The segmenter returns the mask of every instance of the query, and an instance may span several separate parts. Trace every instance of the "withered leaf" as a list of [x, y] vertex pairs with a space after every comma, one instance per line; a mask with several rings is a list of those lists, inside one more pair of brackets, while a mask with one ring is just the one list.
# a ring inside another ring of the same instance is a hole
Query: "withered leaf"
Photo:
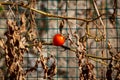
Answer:
[[19, 47], [23, 49], [24, 47], [25, 49], [25, 45], [21, 42], [23, 41], [19, 41]]
[[64, 26], [64, 21], [63, 19], [60, 23], [59, 28], [60, 33], [62, 34], [62, 30]]
[[20, 29], [21, 33], [26, 32], [26, 18], [24, 13], [22, 14], [21, 15], [21, 22], [20, 20], [21, 24]]
[[74, 44], [74, 40], [73, 42], [72, 37], [69, 33], [67, 37], [70, 42], [70, 45]]
[[0, 47], [4, 49], [5, 49], [5, 45], [3, 39], [1, 39], [0, 42]]
[[26, 24], [26, 18], [24, 13], [22, 14], [21, 15], [21, 23], [24, 27]]
[[57, 72], [57, 68], [55, 63], [53, 63], [51, 67], [50, 66], [50, 70], [49, 68], [47, 73], [49, 75], [47, 76], [53, 77]]
[[37, 48], [39, 52], [41, 52], [42, 44], [43, 43], [39, 42]]

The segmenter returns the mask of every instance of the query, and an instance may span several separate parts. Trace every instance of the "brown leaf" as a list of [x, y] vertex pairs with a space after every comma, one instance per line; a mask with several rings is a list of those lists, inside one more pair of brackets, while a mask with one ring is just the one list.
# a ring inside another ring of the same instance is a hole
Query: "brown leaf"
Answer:
[[64, 26], [64, 21], [63, 19], [60, 23], [59, 28], [60, 33], [62, 34], [62, 30]]
[[5, 49], [5, 45], [3, 39], [1, 39], [0, 42], [0, 47], [4, 49]]
[[20, 29], [21, 33], [26, 32], [26, 18], [24, 12], [21, 16], [21, 24]]
[[41, 52], [42, 44], [43, 43], [39, 42], [37, 48], [39, 52]]
[[24, 49], [25, 47], [25, 46], [20, 40], [19, 43], [19, 48], [20, 48]]
[[70, 45], [74, 44], [74, 40], [73, 42], [72, 37], [69, 33], [67, 37], [70, 42]]
[[54, 62], [50, 68], [47, 73], [49, 75], [47, 76], [53, 77], [57, 72], [57, 68], [55, 63]]

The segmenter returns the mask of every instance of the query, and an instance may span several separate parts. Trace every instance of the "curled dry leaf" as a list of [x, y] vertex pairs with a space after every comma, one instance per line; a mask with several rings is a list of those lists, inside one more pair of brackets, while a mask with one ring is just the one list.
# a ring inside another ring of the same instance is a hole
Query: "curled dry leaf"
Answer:
[[84, 53], [85, 51], [83, 50], [85, 50], [84, 46], [85, 47], [83, 43], [80, 42], [80, 36], [79, 38], [78, 34], [74, 33], [74, 37], [76, 38], [76, 47], [78, 48], [76, 48], [78, 52]]
[[38, 42], [37, 48], [40, 53], [42, 49], [42, 43], [40, 42]]
[[119, 71], [120, 71], [120, 64], [118, 62], [115, 66], [114, 64], [114, 69], [115, 69]]
[[5, 44], [2, 38], [0, 41], [0, 47], [3, 49], [5, 49]]
[[44, 78], [45, 80], [48, 76], [47, 75], [48, 67], [46, 65], [45, 60], [43, 56], [43, 55], [40, 56], [40, 60], [43, 70], [44, 68]]
[[73, 42], [72, 37], [69, 33], [67, 37], [70, 42], [70, 45], [74, 44], [74, 40]]
[[37, 37], [37, 34], [35, 30], [31, 29], [27, 32], [27, 34], [26, 38], [27, 36], [29, 41], [30, 40], [31, 41]]
[[48, 69], [47, 76], [48, 74], [49, 78], [51, 78], [57, 73], [57, 69], [55, 57], [51, 56], [49, 59], [50, 61], [51, 57], [54, 61], [53, 63], [52, 61], [50, 68]]
[[33, 45], [34, 50], [37, 49], [40, 53], [42, 49], [42, 43], [37, 41], [36, 39], [34, 40], [33, 41], [34, 47]]
[[60, 23], [59, 28], [60, 33], [62, 34], [62, 30], [64, 26], [64, 21], [63, 19]]
[[19, 48], [24, 49], [25, 47], [25, 46], [22, 41], [19, 41]]
[[120, 52], [119, 52], [115, 55], [114, 56], [115, 59], [120, 61]]
[[112, 47], [110, 41], [109, 40], [107, 44], [108, 46], [109, 51]]
[[24, 13], [22, 14], [21, 15], [21, 22], [20, 20], [21, 24], [20, 29], [21, 33], [27, 32], [26, 31], [26, 18]]
[[89, 80], [96, 80], [95, 75], [93, 71], [94, 65], [92, 63], [88, 62], [86, 63], [81, 66], [82, 68], [82, 74], [81, 72], [82, 77], [80, 77], [80, 79]]
[[51, 67], [50, 66], [50, 70], [49, 68], [47, 74], [49, 77], [50, 78], [52, 79], [53, 77], [57, 72], [57, 68], [55, 63], [53, 63]]
[[79, 37], [77, 33], [76, 35], [76, 31], [73, 35], [76, 39], [76, 45], [79, 46], [79, 42], [80, 38]]
[[107, 80], [112, 80], [112, 71], [113, 73], [112, 66], [113, 66], [110, 61], [110, 65], [109, 63], [107, 70], [106, 75]]

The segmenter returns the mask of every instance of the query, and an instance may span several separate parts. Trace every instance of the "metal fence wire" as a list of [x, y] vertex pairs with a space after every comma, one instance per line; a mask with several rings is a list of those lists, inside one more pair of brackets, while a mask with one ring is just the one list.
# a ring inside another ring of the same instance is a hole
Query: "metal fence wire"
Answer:
[[[0, 57], [0, 80], [120, 80], [120, 40], [120, 20], [119, 22], [120, 14], [120, 0], [15, 0], [7, 0], [5, 1], [1, 0], [0, 4], [0, 44], [1, 48]], [[53, 44], [53, 36], [58, 33], [65, 37], [65, 43], [61, 46], [57, 46]]]

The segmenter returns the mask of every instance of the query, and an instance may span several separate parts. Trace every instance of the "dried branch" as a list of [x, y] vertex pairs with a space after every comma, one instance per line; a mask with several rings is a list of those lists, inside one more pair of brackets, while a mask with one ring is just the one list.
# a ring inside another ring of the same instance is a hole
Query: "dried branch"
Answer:
[[[46, 16], [49, 17], [61, 18], [66, 20], [69, 19], [75, 20], [79, 20], [87, 22], [92, 22], [100, 18], [101, 20], [101, 16], [106, 15], [104, 14], [100, 15], [100, 13], [97, 18], [93, 19], [92, 20], [79, 18], [71, 17], [64, 16], [60, 16], [53, 14], [48, 13], [41, 10], [38, 10], [34, 8], [30, 7], [26, 4], [22, 3], [19, 4], [17, 4], [17, 5], [31, 10], [38, 13]], [[0, 2], [1, 5], [13, 5], [13, 3], [11, 2]], [[103, 25], [103, 22], [102, 23]]]
[[[98, 59], [105, 60], [111, 60], [113, 58], [105, 58], [93, 55], [89, 54], [84, 54], [88, 57], [94, 58]], [[65, 45], [59, 47], [66, 49], [64, 50], [69, 50], [76, 53], [76, 50], [71, 48], [67, 46], [63, 46]], [[53, 44], [51, 43], [41, 43], [44, 45], [52, 45], [53, 47]]]
[[[100, 16], [100, 14], [96, 4], [95, 0], [93, 0], [93, 4], [98, 16]], [[99, 19], [104, 29], [103, 31], [104, 31], [103, 35], [105, 35], [105, 26], [103, 22], [101, 17], [99, 17]]]

